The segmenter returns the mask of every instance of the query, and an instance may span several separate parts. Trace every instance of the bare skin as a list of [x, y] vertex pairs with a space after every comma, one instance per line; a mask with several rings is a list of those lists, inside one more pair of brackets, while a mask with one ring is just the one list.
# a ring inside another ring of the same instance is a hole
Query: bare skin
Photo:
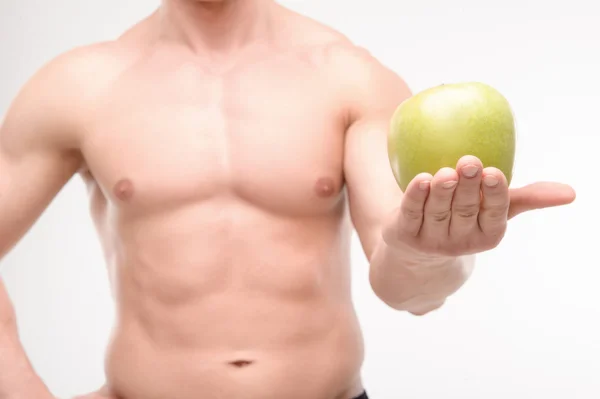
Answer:
[[[183, 0], [164, 1], [161, 8], [115, 41], [78, 48], [48, 63], [23, 89], [9, 111], [0, 135], [0, 257], [13, 247], [69, 179], [79, 174], [89, 189], [92, 213], [110, 272], [118, 315], [106, 359], [107, 388], [89, 398], [107, 395], [122, 399], [297, 399], [351, 399], [364, 391], [360, 376], [364, 347], [350, 292], [349, 237], [355, 226], [372, 267], [371, 282], [377, 294], [392, 307], [421, 315], [436, 309], [465, 282], [472, 267], [470, 254], [443, 252], [445, 241], [426, 253], [416, 237], [414, 221], [401, 226], [412, 229], [405, 240], [394, 221], [425, 207], [428, 191], [407, 191], [405, 203], [387, 162], [385, 131], [394, 108], [411, 94], [402, 80], [340, 34], [266, 0], [196, 2]], [[7, 349], [0, 370], [17, 370], [0, 379], [0, 398], [51, 397], [27, 361], [16, 334], [16, 322], [4, 289], [0, 282], [1, 335]], [[533, 201], [523, 192], [515, 197], [518, 212], [571, 202], [571, 190], [549, 188], [550, 194]], [[434, 200], [438, 184], [460, 177], [446, 170], [435, 177], [420, 176], [413, 186], [426, 181]], [[458, 184], [456, 190], [481, 184], [484, 171], [479, 164], [479, 177]], [[498, 207], [508, 212], [510, 205], [498, 202]]]

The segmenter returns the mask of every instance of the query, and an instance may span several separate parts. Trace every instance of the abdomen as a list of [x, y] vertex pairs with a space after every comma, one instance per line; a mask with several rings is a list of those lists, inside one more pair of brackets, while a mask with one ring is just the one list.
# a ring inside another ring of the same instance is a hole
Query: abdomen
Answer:
[[362, 360], [362, 339], [351, 301], [348, 256], [348, 231], [341, 215], [287, 220], [238, 203], [219, 200], [212, 208], [208, 202], [197, 208], [191, 207], [155, 219], [123, 224], [120, 231], [123, 251], [116, 256], [118, 321], [107, 357], [107, 376], [114, 389], [126, 399], [149, 399], [171, 397], [181, 399], [213, 398], [226, 399], [334, 398], [356, 385]]

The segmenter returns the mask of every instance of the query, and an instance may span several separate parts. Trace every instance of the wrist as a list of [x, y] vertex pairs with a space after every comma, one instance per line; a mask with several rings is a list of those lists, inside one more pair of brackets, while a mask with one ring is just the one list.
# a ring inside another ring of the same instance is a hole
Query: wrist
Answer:
[[434, 269], [443, 268], [454, 265], [459, 258], [454, 256], [449, 256], [420, 250], [403, 241], [393, 234], [383, 234], [382, 241], [384, 246], [389, 253], [390, 258], [395, 259], [395, 263], [410, 269], [418, 268], [425, 269]]
[[386, 223], [382, 226], [380, 243], [393, 258], [398, 259], [398, 261], [410, 268], [415, 267], [430, 269], [442, 268], [454, 265], [461, 262], [462, 257], [451, 254], [437, 252], [423, 248], [423, 245], [416, 245], [423, 239], [415, 237], [408, 237], [403, 233], [401, 233], [398, 221], [399, 216], [396, 211], [391, 214]]

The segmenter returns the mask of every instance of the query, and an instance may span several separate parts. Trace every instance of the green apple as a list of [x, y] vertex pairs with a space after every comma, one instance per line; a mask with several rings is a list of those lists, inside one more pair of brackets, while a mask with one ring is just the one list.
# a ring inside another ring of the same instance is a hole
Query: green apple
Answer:
[[388, 154], [393, 173], [400, 188], [404, 191], [415, 176], [424, 172], [434, 174], [443, 167], [455, 168], [458, 161], [462, 156], [471, 155], [478, 157], [482, 162], [484, 167], [496, 167], [504, 173], [510, 185], [512, 177], [515, 154], [516, 138], [514, 117], [510, 105], [503, 95], [489, 85], [475, 82], [442, 85], [427, 89], [414, 95], [400, 104], [392, 117], [388, 139]]

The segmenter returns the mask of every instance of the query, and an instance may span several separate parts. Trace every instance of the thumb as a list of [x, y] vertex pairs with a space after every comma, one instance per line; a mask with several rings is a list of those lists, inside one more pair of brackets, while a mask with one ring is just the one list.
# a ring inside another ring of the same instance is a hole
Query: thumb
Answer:
[[510, 219], [524, 212], [540, 209], [565, 205], [572, 203], [575, 199], [576, 195], [574, 189], [570, 186], [565, 184], [552, 182], [537, 182], [523, 187], [510, 190], [510, 206], [508, 214], [508, 218]]

